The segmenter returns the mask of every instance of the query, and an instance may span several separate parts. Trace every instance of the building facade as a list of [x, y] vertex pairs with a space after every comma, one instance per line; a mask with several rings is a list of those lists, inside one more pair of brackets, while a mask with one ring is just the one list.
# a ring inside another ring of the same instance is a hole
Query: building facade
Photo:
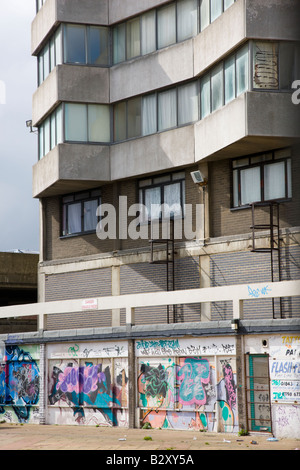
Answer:
[[24, 350], [36, 384], [39, 376], [39, 396], [24, 398], [25, 419], [12, 391], [3, 401], [3, 414], [46, 424], [94, 424], [139, 427], [148, 422], [154, 427], [232, 432], [243, 430], [274, 433], [277, 437], [299, 436], [300, 398], [300, 303], [295, 291], [299, 286], [299, 205], [299, 108], [293, 99], [300, 73], [298, 7], [296, 1], [228, 0], [151, 0], [135, 2], [124, 0], [39, 0], [32, 26], [32, 54], [37, 57], [38, 85], [33, 97], [32, 122], [38, 130], [38, 160], [33, 169], [33, 197], [40, 199], [39, 307], [44, 319], [37, 335], [23, 335], [21, 344], [16, 338], [6, 338], [6, 369], [29, 366], [24, 359]]

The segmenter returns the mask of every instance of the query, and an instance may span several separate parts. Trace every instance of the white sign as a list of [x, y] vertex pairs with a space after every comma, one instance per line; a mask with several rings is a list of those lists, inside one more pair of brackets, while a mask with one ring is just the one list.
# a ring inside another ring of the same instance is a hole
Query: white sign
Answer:
[[95, 298], [91, 299], [87, 299], [83, 300], [82, 305], [82, 310], [97, 310], [98, 308], [98, 300]]

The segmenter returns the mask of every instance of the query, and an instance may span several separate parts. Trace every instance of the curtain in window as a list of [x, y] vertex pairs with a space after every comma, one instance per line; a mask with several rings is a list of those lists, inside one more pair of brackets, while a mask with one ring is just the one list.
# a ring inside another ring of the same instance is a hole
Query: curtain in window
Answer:
[[197, 0], [180, 0], [177, 4], [177, 36], [178, 34], [177, 40], [182, 41], [188, 38], [195, 36], [197, 33], [197, 25], [198, 21], [197, 14]]
[[236, 58], [236, 90], [237, 96], [242, 93], [248, 89], [248, 45], [242, 49], [237, 53]]
[[66, 25], [65, 28], [65, 61], [71, 63], [77, 63], [86, 64], [86, 56], [85, 33], [85, 26], [73, 25]]
[[127, 33], [126, 37], [127, 45], [127, 59], [128, 59], [139, 56], [140, 54], [140, 19], [138, 16], [138, 18], [131, 21], [127, 22]]
[[55, 57], [56, 55], [55, 63], [56, 65], [62, 63], [62, 40], [61, 27], [60, 27], [55, 34]]
[[200, 30], [202, 31], [209, 25], [210, 21], [210, 0], [200, 0]]
[[72, 204], [68, 205], [68, 234], [78, 233], [81, 232], [81, 203], [74, 203], [76, 204]]
[[128, 138], [131, 138], [136, 137], [141, 135], [141, 99], [139, 98], [135, 98], [128, 101], [127, 110], [128, 132]]
[[212, 111], [213, 111], [219, 108], [223, 105], [223, 64], [221, 64], [215, 68], [212, 72], [211, 77], [211, 83], [212, 103]]
[[97, 225], [97, 217], [96, 213], [98, 206], [98, 201], [97, 199], [95, 200], [85, 201], [84, 204], [84, 231], [88, 231], [95, 230]]
[[80, 141], [87, 142], [87, 109], [86, 105], [69, 103], [65, 105], [65, 136], [66, 140], [71, 141]]
[[57, 108], [56, 113], [56, 145], [63, 142], [63, 118], [62, 105], [61, 105]]
[[241, 205], [250, 204], [248, 203], [256, 202], [261, 200], [260, 183], [260, 167], [255, 167], [247, 169], [240, 171], [241, 189]]
[[125, 140], [126, 138], [126, 102], [122, 102], [114, 106], [114, 140], [117, 141]]
[[159, 10], [157, 14], [158, 22], [157, 20], [158, 30], [158, 48], [162, 48], [167, 46], [176, 42], [176, 16], [175, 3], [168, 6]]
[[41, 159], [44, 155], [44, 125], [41, 125], [38, 130], [38, 139], [39, 145], [38, 143], [39, 149], [39, 159]]
[[222, 14], [222, 8], [223, 0], [211, 0], [211, 22], [212, 22], [218, 17]]
[[162, 130], [170, 128], [175, 127], [177, 123], [176, 102], [176, 90], [168, 90], [170, 91], [163, 92], [158, 95], [158, 124], [159, 130]]
[[50, 133], [51, 137], [50, 144], [50, 148], [52, 149], [55, 147], [56, 143], [56, 114], [55, 112], [51, 114], [50, 119]]
[[43, 79], [45, 80], [49, 74], [50, 70], [50, 66], [49, 62], [50, 56], [49, 48], [49, 44], [47, 44], [44, 49], [43, 54], [43, 68], [44, 66], [43, 74]]
[[178, 124], [181, 125], [192, 122], [198, 120], [198, 88], [196, 83], [192, 83], [178, 88]]
[[155, 187], [157, 188], [150, 188], [145, 190], [144, 195], [144, 204], [148, 212], [148, 218], [151, 220], [156, 219], [160, 217], [161, 193], [161, 191], [159, 187]]
[[232, 57], [225, 61], [224, 69], [225, 87], [225, 104], [226, 104], [235, 98], [235, 57]]
[[141, 46], [143, 55], [147, 54], [156, 50], [156, 15], [155, 11], [151, 11], [141, 16]]
[[173, 183], [175, 184], [164, 185], [164, 217], [174, 217], [182, 215], [181, 202], [181, 187], [180, 183]]
[[121, 25], [116, 26], [113, 31], [113, 61], [115, 64], [120, 62], [125, 61], [125, 43], [126, 45], [125, 36], [125, 24], [121, 24]]
[[156, 95], [154, 94], [143, 97], [142, 106], [142, 135], [148, 135], [157, 131], [157, 116]]
[[201, 86], [200, 84], [201, 89], [200, 93], [201, 97], [201, 118], [203, 118], [209, 114], [210, 112], [210, 75], [206, 75], [201, 81]]
[[110, 115], [109, 106], [103, 105], [88, 105], [88, 140], [91, 142], [110, 142]]
[[285, 162], [278, 162], [277, 163], [267, 164], [264, 167], [264, 196], [265, 200], [269, 200], [274, 199], [281, 198], [285, 197]]
[[50, 150], [50, 117], [49, 117], [45, 120], [44, 125], [44, 154], [46, 155]]

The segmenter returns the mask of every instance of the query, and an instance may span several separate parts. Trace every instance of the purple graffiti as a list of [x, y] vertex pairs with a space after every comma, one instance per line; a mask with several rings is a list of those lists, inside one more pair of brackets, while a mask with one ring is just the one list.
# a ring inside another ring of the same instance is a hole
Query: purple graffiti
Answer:
[[231, 409], [236, 406], [236, 388], [235, 386], [233, 372], [231, 367], [228, 363], [223, 366], [223, 372], [225, 385], [226, 393], [226, 400]]

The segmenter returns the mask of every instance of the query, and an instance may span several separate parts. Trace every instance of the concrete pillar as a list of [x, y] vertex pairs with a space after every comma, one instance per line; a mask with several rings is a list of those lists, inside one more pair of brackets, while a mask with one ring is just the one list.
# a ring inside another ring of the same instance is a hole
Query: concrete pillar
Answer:
[[[112, 274], [111, 272], [112, 279], [111, 283], [112, 287], [112, 296], [116, 296], [120, 295], [120, 267], [118, 266], [112, 266]], [[116, 326], [120, 326], [120, 309], [112, 309], [112, 327]]]
[[39, 424], [44, 425], [46, 424], [46, 404], [47, 398], [46, 375], [46, 348], [45, 344], [41, 344], [40, 347], [40, 352], [39, 369], [40, 373], [39, 382]]
[[237, 399], [238, 415], [239, 429], [247, 430], [247, 412], [246, 405], [246, 388], [245, 365], [244, 342], [244, 337], [241, 335], [236, 335], [236, 363], [237, 385]]
[[128, 423], [130, 429], [135, 428], [135, 423], [136, 401], [136, 371], [135, 348], [135, 344], [134, 340], [129, 340], [128, 343], [128, 412], [129, 416]]

